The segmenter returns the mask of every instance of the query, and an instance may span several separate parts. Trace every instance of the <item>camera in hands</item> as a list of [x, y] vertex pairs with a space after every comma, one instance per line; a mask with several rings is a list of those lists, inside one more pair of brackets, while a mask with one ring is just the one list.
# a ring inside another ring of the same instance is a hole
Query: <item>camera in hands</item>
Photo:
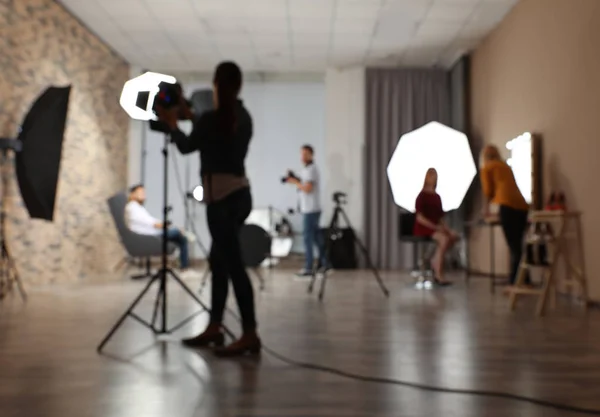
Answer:
[[289, 179], [294, 179], [299, 181], [300, 179], [293, 171], [289, 170], [287, 173], [287, 175], [281, 178], [281, 182], [284, 183], [288, 182]]

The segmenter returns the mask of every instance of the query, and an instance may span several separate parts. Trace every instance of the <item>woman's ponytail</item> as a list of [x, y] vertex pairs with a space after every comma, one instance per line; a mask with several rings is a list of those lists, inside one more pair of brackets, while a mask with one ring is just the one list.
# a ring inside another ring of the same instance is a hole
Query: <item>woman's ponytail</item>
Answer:
[[223, 62], [217, 66], [214, 77], [213, 82], [217, 92], [217, 98], [218, 102], [217, 113], [219, 129], [225, 134], [232, 134], [237, 129], [237, 103], [238, 95], [240, 91], [242, 83], [242, 74], [240, 68], [234, 62]]

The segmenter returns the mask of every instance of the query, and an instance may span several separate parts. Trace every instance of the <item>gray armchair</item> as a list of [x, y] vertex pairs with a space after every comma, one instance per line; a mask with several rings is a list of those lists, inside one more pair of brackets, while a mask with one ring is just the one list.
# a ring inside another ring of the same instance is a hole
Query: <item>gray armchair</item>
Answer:
[[[151, 277], [152, 273], [150, 267], [150, 258], [155, 257], [162, 256], [162, 240], [161, 236], [154, 236], [142, 235], [132, 232], [125, 223], [125, 209], [127, 202], [127, 196], [125, 192], [121, 192], [107, 199], [107, 202], [121, 241], [127, 252], [131, 258], [141, 258], [146, 260], [146, 270], [144, 274], [132, 276], [133, 279], [138, 279]], [[173, 254], [177, 246], [169, 242], [167, 250], [169, 255]]]

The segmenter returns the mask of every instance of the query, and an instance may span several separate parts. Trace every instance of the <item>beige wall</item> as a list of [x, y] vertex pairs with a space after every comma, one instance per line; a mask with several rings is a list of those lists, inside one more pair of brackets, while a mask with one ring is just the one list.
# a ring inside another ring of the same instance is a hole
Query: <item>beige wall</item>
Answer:
[[12, 169], [9, 196], [8, 242], [23, 280], [26, 284], [74, 281], [107, 273], [123, 255], [112, 221], [108, 213], [105, 198], [126, 186], [127, 174], [128, 118], [118, 105], [120, 89], [128, 77], [128, 65], [110, 50], [53, 0], [0, 0], [0, 137], [14, 137], [18, 126], [32, 102], [47, 86], [73, 84], [59, 180], [55, 219], [53, 223], [37, 220], [31, 220], [23, 207]]
[[[500, 25], [475, 52], [472, 63], [472, 132], [475, 140], [503, 145], [507, 141], [525, 131], [539, 132], [543, 137], [544, 165], [544, 190], [564, 189], [570, 206], [583, 212], [584, 243], [590, 293], [593, 299], [600, 300], [600, 255], [596, 252], [600, 246], [600, 195], [597, 184], [600, 172], [600, 0], [522, 0]], [[487, 234], [481, 231], [472, 234], [472, 268], [482, 270], [489, 270], [488, 241]], [[498, 259], [503, 270], [507, 269], [506, 250], [498, 229]]]

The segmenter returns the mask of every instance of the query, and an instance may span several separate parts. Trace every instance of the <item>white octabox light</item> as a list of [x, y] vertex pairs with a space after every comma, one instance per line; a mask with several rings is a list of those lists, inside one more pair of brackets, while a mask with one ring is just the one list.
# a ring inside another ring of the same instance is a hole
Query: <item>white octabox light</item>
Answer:
[[387, 167], [387, 173], [394, 200], [397, 205], [411, 212], [415, 212], [415, 200], [422, 189], [426, 172], [430, 168], [435, 168], [438, 173], [437, 193], [441, 196], [444, 212], [459, 208], [477, 172], [467, 136], [463, 133], [437, 122], [431, 122], [421, 127], [403, 135], [399, 141]]
[[163, 74], [151, 72], [147, 72], [126, 82], [123, 88], [120, 99], [120, 105], [132, 119], [147, 121], [152, 120], [156, 120], [156, 116], [152, 110], [155, 97], [159, 91], [159, 85], [162, 81], [173, 85], [177, 82], [175, 77]]

